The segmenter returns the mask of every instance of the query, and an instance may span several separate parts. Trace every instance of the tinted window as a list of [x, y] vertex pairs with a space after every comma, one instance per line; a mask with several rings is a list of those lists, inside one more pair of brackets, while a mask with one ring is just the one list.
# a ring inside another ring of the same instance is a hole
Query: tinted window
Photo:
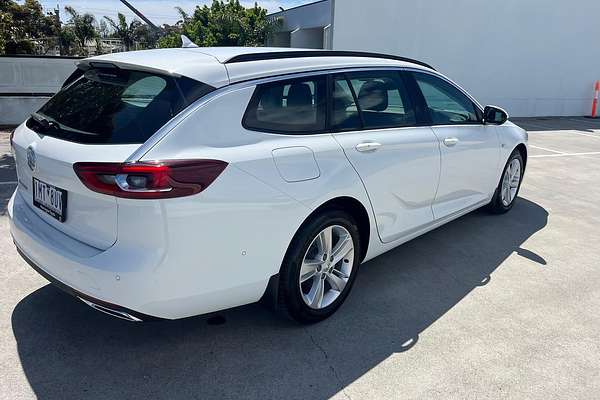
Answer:
[[375, 72], [368, 72], [352, 73], [347, 75], [352, 85], [358, 103], [365, 129], [411, 126], [416, 124], [416, 117], [406, 89], [398, 73], [391, 71], [379, 71]]
[[417, 73], [413, 73], [417, 83], [423, 95], [429, 111], [433, 124], [455, 124], [476, 123], [480, 123], [480, 114], [476, 107], [470, 99], [458, 89], [451, 84], [439, 78], [429, 74]]
[[331, 125], [334, 130], [355, 130], [360, 129], [362, 125], [361, 121], [352, 90], [345, 76], [335, 76], [333, 80], [333, 92], [332, 99], [333, 103], [332, 108]]
[[179, 78], [185, 84], [181, 90], [177, 87], [176, 80], [171, 77], [143, 72], [117, 69], [90, 69], [77, 80], [63, 88], [39, 110], [36, 116], [28, 121], [28, 126], [40, 133], [82, 143], [143, 143], [169, 120], [182, 110], [189, 102], [212, 90], [212, 87], [187, 78]]
[[326, 86], [324, 77], [312, 77], [265, 84], [257, 87], [244, 116], [243, 124], [246, 128], [261, 131], [281, 133], [299, 134], [324, 131], [326, 122]]

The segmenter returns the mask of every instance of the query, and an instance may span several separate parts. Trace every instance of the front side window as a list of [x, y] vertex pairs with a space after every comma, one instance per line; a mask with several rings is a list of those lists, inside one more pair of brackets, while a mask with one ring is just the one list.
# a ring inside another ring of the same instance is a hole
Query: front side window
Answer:
[[464, 94], [458, 89], [448, 82], [430, 74], [420, 73], [414, 72], [413, 75], [424, 97], [433, 124], [438, 125], [465, 124], [480, 123], [479, 113], [473, 102]]
[[245, 113], [243, 123], [247, 129], [269, 132], [289, 134], [302, 134], [320, 132], [326, 129], [326, 79], [322, 76], [318, 76], [277, 82], [258, 85]]
[[[52, 98], [28, 121], [27, 126], [41, 134], [86, 144], [110, 144], [143, 143], [167, 122], [182, 110], [191, 101], [213, 90], [211, 86], [186, 78], [175, 78], [163, 75], [115, 68], [93, 69], [81, 73], [79, 78], [67, 85]], [[183, 84], [178, 89], [178, 81]]]
[[374, 72], [359, 72], [346, 74], [354, 91], [365, 129], [371, 129], [391, 127], [400, 127], [413, 126], [417, 123], [414, 109], [411, 103], [408, 93], [398, 72], [392, 71], [376, 71]]

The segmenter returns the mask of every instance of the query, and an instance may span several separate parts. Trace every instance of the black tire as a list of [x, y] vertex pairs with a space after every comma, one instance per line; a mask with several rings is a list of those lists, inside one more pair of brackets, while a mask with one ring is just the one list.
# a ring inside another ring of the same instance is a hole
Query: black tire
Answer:
[[[508, 159], [503, 170], [501, 177], [492, 199], [488, 206], [488, 211], [494, 214], [502, 214], [508, 212], [513, 206], [518, 196], [520, 188], [523, 178], [525, 165], [521, 154], [516, 148]], [[520, 164], [520, 179], [518, 184], [516, 193], [514, 197], [511, 202], [507, 205], [503, 204], [501, 193], [502, 185], [505, 174], [511, 162], [516, 159], [518, 159]]]
[[[306, 221], [293, 238], [283, 261], [280, 273], [278, 296], [278, 309], [296, 321], [307, 324], [319, 322], [331, 316], [341, 305], [348, 295], [356, 278], [361, 254], [358, 226], [352, 216], [343, 211], [335, 210], [327, 210]], [[345, 286], [336, 299], [329, 306], [319, 309], [310, 308], [303, 299], [299, 283], [300, 270], [304, 257], [313, 241], [321, 231], [330, 226], [339, 225], [346, 229], [352, 238], [354, 249], [354, 254], [351, 273]]]

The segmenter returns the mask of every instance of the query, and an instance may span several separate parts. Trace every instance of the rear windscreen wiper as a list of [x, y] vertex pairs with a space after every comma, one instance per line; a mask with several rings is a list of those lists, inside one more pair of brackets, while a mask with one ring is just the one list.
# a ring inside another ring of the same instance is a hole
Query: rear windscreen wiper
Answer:
[[47, 117], [42, 114], [38, 112], [31, 113], [31, 117], [44, 131], [52, 130], [85, 135], [92, 136], [97, 136], [97, 133], [83, 131], [76, 129], [68, 127], [60, 123], [49, 117]]
[[36, 112], [32, 113], [31, 114], [31, 118], [37, 123], [44, 129], [47, 130], [52, 128], [53, 129], [59, 128], [58, 124], [54, 121], [49, 119], [42, 115]]

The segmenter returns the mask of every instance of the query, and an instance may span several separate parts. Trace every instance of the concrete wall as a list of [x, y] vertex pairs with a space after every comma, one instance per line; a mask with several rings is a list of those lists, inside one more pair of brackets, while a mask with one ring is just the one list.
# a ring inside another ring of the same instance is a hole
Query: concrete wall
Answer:
[[267, 41], [267, 46], [284, 47], [323, 48], [325, 40], [324, 35], [324, 27], [331, 25], [331, 4], [330, 0], [324, 0], [296, 7], [269, 15], [269, 18], [281, 20], [281, 25], [275, 34]]
[[600, 51], [598, 46], [600, 35], [600, 0], [553, 1], [541, 0], [506, 0], [499, 2], [483, 2], [479, 0], [438, 0], [422, 1], [372, 0], [367, 3], [363, 0], [334, 0], [333, 48], [337, 50], [358, 50], [386, 52], [419, 59], [429, 63], [458, 83], [485, 104], [495, 104], [506, 108], [512, 116], [585, 115], [590, 113], [594, 81], [600, 78]]
[[48, 100], [50, 96], [58, 91], [65, 80], [75, 69], [75, 59], [52, 57], [0, 57], [0, 125], [16, 125], [24, 121], [30, 113], [36, 111]]
[[290, 47], [298, 48], [302, 48], [323, 49], [324, 30], [320, 27], [316, 28], [304, 29], [298, 29], [291, 32], [290, 37]]

